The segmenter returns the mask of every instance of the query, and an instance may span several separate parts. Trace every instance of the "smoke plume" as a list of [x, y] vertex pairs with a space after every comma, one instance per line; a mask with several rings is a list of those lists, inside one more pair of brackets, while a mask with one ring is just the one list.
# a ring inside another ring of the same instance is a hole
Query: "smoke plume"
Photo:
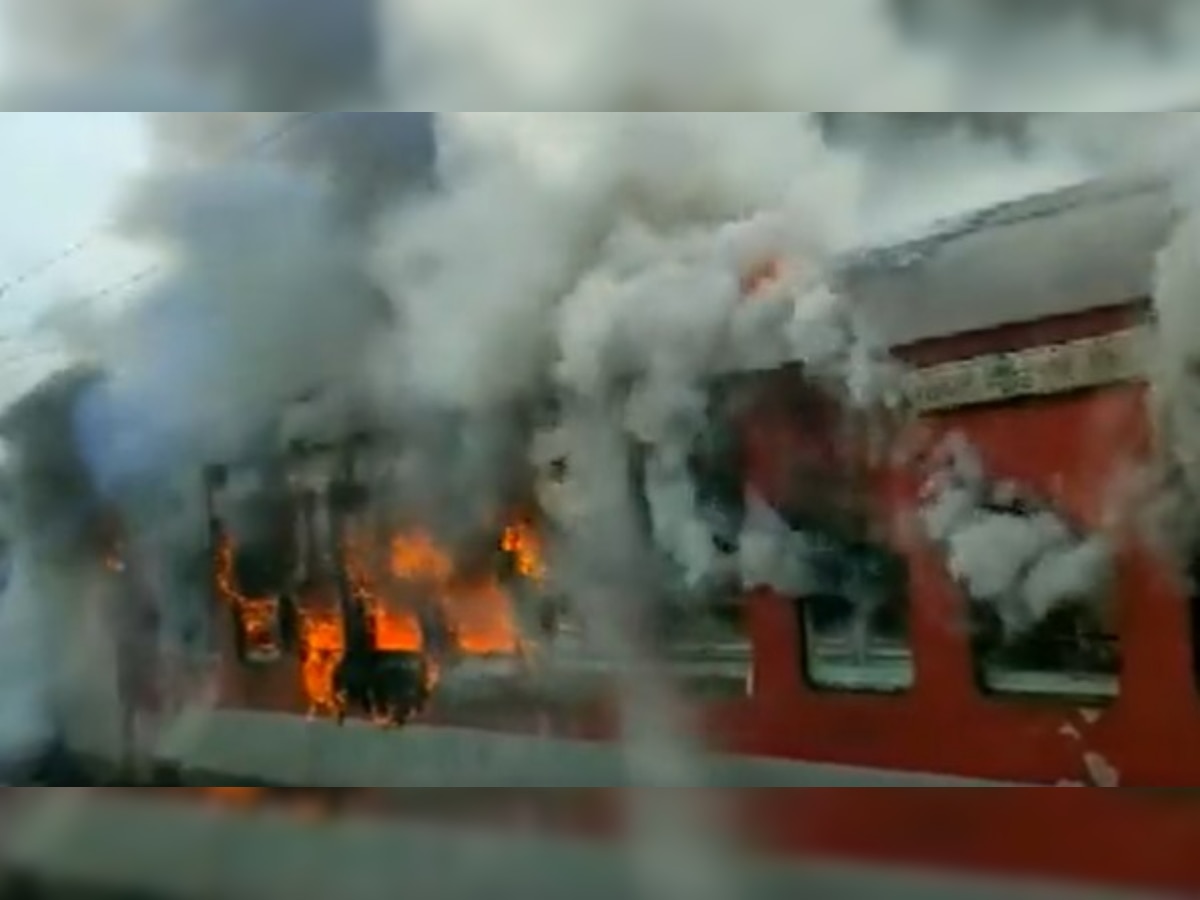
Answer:
[[[406, 436], [396, 501], [439, 535], [466, 542], [515, 494], [528, 493], [539, 467], [561, 470], [547, 514], [564, 540], [560, 573], [605, 652], [628, 665], [621, 668], [631, 771], [646, 786], [694, 786], [704, 777], [685, 711], [639, 632], [666, 585], [659, 557], [695, 592], [714, 582], [778, 583], [804, 576], [784, 569], [777, 522], [749, 523], [742, 548], [723, 546], [687, 463], [711, 423], [705, 399], [713, 381], [728, 373], [797, 361], [847, 403], [867, 408], [889, 399], [895, 371], [833, 276], [842, 253], [920, 231], [980, 205], [1077, 181], [1129, 157], [1128, 142], [1080, 132], [1063, 118], [1009, 120], [1016, 132], [908, 134], [903, 115], [862, 114], [870, 127], [839, 144], [821, 113], [773, 111], [774, 106], [934, 112], [998, 108], [1030, 87], [1001, 73], [952, 30], [933, 51], [910, 44], [884, 0], [841, 0], [837, 3], [511, 0], [502, 13], [480, 1], [39, 0], [9, 4], [27, 41], [7, 102], [84, 109], [144, 105], [157, 151], [154, 171], [129, 189], [119, 228], [157, 250], [164, 265], [99, 344], [105, 379], [82, 395], [64, 439], [80, 454], [90, 485], [123, 510], [135, 553], [160, 561], [158, 595], [186, 595], [203, 511], [196, 508], [198, 471], [206, 464], [263, 455], [280, 436], [282, 408], [322, 387], [345, 399], [313, 414], [333, 421], [353, 406]], [[712, 860], [699, 819], [648, 792], [638, 798], [644, 831], [683, 834], [691, 862]], [[1074, 77], [1117, 52], [1149, 71], [1159, 65], [1120, 37], [1083, 30], [1062, 64]], [[1056, 568], [1021, 585], [1021, 609], [1037, 615], [1081, 590]], [[1069, 568], [1099, 561], [1048, 519], [1050, 543], [1070, 554]], [[498, 105], [538, 111], [577, 107], [610, 112], [407, 112], [409, 106], [452, 109]], [[1031, 45], [1022, 71], [1057, 72], [1049, 56]], [[221, 111], [235, 105], [312, 107], [303, 113]], [[659, 883], [666, 893], [695, 896], [697, 884]], [[706, 881], [714, 893], [737, 893], [715, 871]], [[36, 534], [48, 526], [41, 517], [22, 524]]]
[[1020, 496], [1017, 488], [992, 484], [978, 453], [960, 437], [953, 438], [939, 451], [942, 461], [926, 486], [922, 520], [929, 538], [944, 550], [948, 572], [974, 602], [989, 606], [996, 614], [1009, 638], [1023, 635], [1060, 609], [1101, 604], [1094, 610], [1101, 613], [1114, 572], [1113, 549], [1104, 534], [1078, 535], [1059, 513]]
[[1194, 511], [1200, 494], [1200, 382], [1196, 379], [1200, 357], [1200, 318], [1196, 301], [1200, 293], [1200, 273], [1196, 261], [1196, 250], [1200, 243], [1200, 200], [1189, 154], [1187, 162], [1176, 168], [1175, 191], [1179, 220], [1171, 239], [1159, 257], [1155, 294], [1155, 308], [1158, 324], [1154, 371], [1154, 397], [1158, 420], [1159, 442], [1164, 451], [1164, 478], [1158, 510], [1160, 530], [1170, 549], [1188, 567], [1195, 556], [1196, 541], [1200, 538], [1200, 520]]

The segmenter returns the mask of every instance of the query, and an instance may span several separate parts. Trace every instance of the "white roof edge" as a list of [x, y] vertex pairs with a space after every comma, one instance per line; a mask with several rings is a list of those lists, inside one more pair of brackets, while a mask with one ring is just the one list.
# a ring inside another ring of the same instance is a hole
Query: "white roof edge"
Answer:
[[840, 286], [857, 306], [862, 319], [880, 341], [894, 346], [1133, 302], [1152, 295], [1156, 258], [1169, 236], [1175, 212], [1165, 182], [1148, 178], [1124, 178], [1097, 181], [979, 212], [920, 240], [847, 257], [839, 275]]

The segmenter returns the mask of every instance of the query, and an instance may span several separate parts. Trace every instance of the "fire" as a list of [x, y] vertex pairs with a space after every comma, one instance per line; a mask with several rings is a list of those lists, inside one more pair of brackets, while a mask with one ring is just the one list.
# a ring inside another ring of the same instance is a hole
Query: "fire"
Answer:
[[[519, 653], [522, 643], [512, 597], [495, 576], [470, 579], [462, 577], [456, 572], [452, 558], [424, 532], [412, 532], [397, 536], [392, 542], [391, 567], [393, 576], [400, 581], [427, 587], [454, 627], [458, 642], [458, 650], [469, 655], [506, 655]], [[500, 547], [515, 558], [520, 575], [533, 580], [540, 580], [546, 574], [537, 540], [532, 529], [524, 525], [512, 525], [504, 533]]]
[[[340, 612], [330, 609], [324, 612], [306, 611], [301, 617], [301, 678], [312, 716], [337, 715], [345, 709], [345, 698], [340, 696], [335, 685], [336, 672], [345, 655], [344, 624]], [[392, 608], [379, 593], [371, 577], [363, 542], [352, 536], [347, 539], [343, 547], [343, 563], [347, 580], [354, 597], [372, 621], [376, 649], [387, 652], [420, 651], [425, 643], [417, 617], [410, 612]]]
[[371, 611], [374, 628], [376, 645], [379, 650], [387, 652], [415, 651], [421, 649], [424, 643], [422, 630], [415, 616], [387, 609], [381, 601]]
[[[372, 622], [377, 650], [390, 652], [419, 651], [424, 647], [424, 637], [419, 620], [413, 611], [399, 608], [397, 604], [391, 603], [382, 595], [371, 574], [363, 540], [352, 538], [347, 540], [344, 555], [347, 578], [356, 600], [361, 603]], [[404, 564], [415, 567], [440, 564], [440, 560], [436, 558], [436, 548], [431, 542], [426, 546], [416, 548], [413, 554], [404, 560]]]
[[[525, 648], [516, 614], [514, 598], [497, 575], [465, 575], [457, 569], [453, 556], [425, 532], [415, 531], [397, 535], [381, 545], [360, 531], [347, 534], [342, 547], [342, 569], [354, 603], [368, 616], [376, 650], [395, 653], [426, 651], [427, 637], [415, 601], [434, 603], [446, 620], [454, 638], [453, 652], [470, 656], [523, 656]], [[297, 637], [301, 685], [312, 716], [336, 716], [345, 712], [346, 700], [337, 689], [337, 672], [346, 655], [346, 630], [335, 587], [326, 598], [313, 595], [298, 598]], [[247, 644], [258, 650], [277, 650], [280, 598], [251, 598], [239, 593], [234, 572], [235, 549], [227, 534], [218, 541], [215, 576], [219, 592], [239, 613]], [[498, 549], [509, 555], [519, 576], [535, 583], [548, 577], [539, 535], [529, 523], [517, 521], [504, 530]], [[439, 660], [428, 659], [429, 678], [437, 681]]]
[[785, 273], [783, 261], [773, 256], [756, 264], [743, 274], [741, 281], [741, 289], [744, 297], [751, 298], [783, 280]]
[[448, 555], [438, 547], [428, 535], [419, 532], [397, 536], [392, 543], [391, 566], [394, 577], [404, 581], [414, 581], [443, 584], [449, 581], [454, 573], [454, 564]]
[[547, 571], [540, 537], [530, 525], [524, 522], [518, 522], [506, 527], [502, 540], [502, 550], [510, 555], [514, 560], [518, 574], [527, 579], [540, 583], [546, 580]]
[[342, 701], [335, 688], [335, 673], [344, 656], [345, 649], [342, 621], [336, 614], [307, 613], [301, 617], [300, 632], [302, 663], [302, 684], [309, 703], [311, 715], [336, 715], [342, 707]]
[[234, 574], [234, 545], [226, 534], [218, 540], [216, 563], [216, 582], [219, 593], [237, 610], [244, 629], [244, 636], [248, 646], [259, 651], [273, 652], [276, 648], [276, 624], [278, 620], [279, 598], [251, 598], [245, 596], [236, 588]]
[[495, 579], [486, 579], [473, 583], [458, 584], [449, 587], [440, 599], [456, 629], [458, 637], [458, 648], [465, 654], [477, 656], [495, 656], [516, 654], [521, 648], [520, 633], [515, 621], [512, 598]]

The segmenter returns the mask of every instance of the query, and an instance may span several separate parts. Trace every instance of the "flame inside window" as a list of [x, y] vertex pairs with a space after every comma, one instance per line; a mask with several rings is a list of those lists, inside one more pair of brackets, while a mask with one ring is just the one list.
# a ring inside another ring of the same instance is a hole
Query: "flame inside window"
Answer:
[[[470, 655], [501, 655], [519, 653], [521, 642], [511, 595], [495, 577], [468, 579], [459, 574], [451, 557], [424, 532], [400, 534], [392, 541], [391, 568], [393, 577], [401, 583], [426, 589], [454, 629], [458, 652]], [[526, 572], [540, 572], [540, 564], [530, 552], [519, 554], [509, 547], [509, 528], [502, 542], [503, 549], [517, 557], [519, 571], [526, 577], [533, 577]]]
[[[461, 572], [452, 554], [424, 531], [405, 532], [382, 541], [357, 529], [350, 531], [341, 548], [343, 570], [354, 601], [366, 615], [375, 649], [385, 653], [409, 653], [425, 655], [431, 682], [437, 679], [438, 656], [436, 640], [424, 632], [432, 620], [440, 619], [448, 629], [450, 658], [524, 655], [525, 645], [517, 619], [514, 597], [498, 574], [468, 575]], [[346, 654], [346, 630], [339, 604], [331, 598], [312, 595], [298, 597], [296, 632], [301, 667], [300, 680], [312, 716], [336, 716], [345, 712], [346, 698], [339, 695], [337, 674]], [[250, 598], [240, 593], [234, 572], [235, 548], [227, 536], [218, 543], [216, 577], [220, 594], [237, 610], [243, 641], [255, 659], [277, 658], [281, 650], [280, 618], [280, 598]], [[516, 576], [538, 584], [548, 577], [539, 536], [531, 525], [517, 521], [502, 531], [499, 548], [511, 558]]]
[[522, 577], [540, 583], [546, 580], [547, 571], [540, 537], [531, 526], [523, 522], [518, 522], [506, 527], [502, 540], [502, 549], [514, 559], [516, 571]]
[[278, 598], [254, 598], [245, 596], [236, 586], [234, 574], [235, 546], [226, 534], [218, 540], [217, 551], [216, 580], [219, 593], [235, 610], [241, 630], [241, 636], [249, 658], [260, 661], [274, 660], [280, 655], [279, 614], [280, 606]]
[[335, 688], [335, 673], [344, 656], [344, 637], [341, 619], [337, 615], [308, 612], [301, 617], [300, 634], [302, 665], [302, 681], [312, 715], [332, 716], [338, 714], [343, 703]]
[[417, 581], [443, 584], [449, 582], [454, 573], [454, 565], [449, 555], [436, 545], [430, 536], [421, 532], [399, 535], [392, 541], [391, 556], [391, 565], [392, 573], [396, 578], [407, 581]]

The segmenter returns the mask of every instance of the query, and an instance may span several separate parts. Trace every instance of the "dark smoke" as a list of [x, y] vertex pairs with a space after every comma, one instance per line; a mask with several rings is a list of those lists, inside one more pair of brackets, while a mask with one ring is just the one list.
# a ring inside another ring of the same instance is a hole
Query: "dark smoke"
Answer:
[[[17, 88], [10, 88], [10, 102], [25, 106], [32, 100], [57, 98], [76, 102], [84, 109], [130, 108], [128, 104], [158, 98], [169, 109], [207, 110], [226, 107], [319, 109], [364, 102], [377, 92], [382, 54], [374, 0], [166, 0], [146, 3], [135, 0], [8, 0], [5, 10], [19, 50]], [[133, 108], [154, 110], [158, 104]]]
[[177, 48], [179, 61], [196, 73], [214, 77], [249, 109], [320, 109], [374, 91], [381, 58], [374, 0], [177, 0], [164, 22]]
[[432, 186], [437, 156], [434, 112], [337, 112], [324, 115], [305, 128], [293, 132], [281, 139], [280, 155], [337, 185], [337, 202], [354, 218], [371, 217], [390, 206], [399, 191], [420, 189]]
[[254, 435], [270, 427], [281, 405], [351, 371], [369, 338], [381, 327], [378, 295], [361, 270], [358, 246], [330, 210], [330, 191], [312, 180], [277, 169], [246, 167], [152, 177], [131, 200], [125, 220], [129, 234], [150, 239], [179, 261], [121, 325], [110, 365], [114, 397], [158, 437], [144, 448], [110, 449], [103, 458], [137, 469], [139, 457], [158, 464], [181, 456], [165, 450], [190, 448], [183, 453], [193, 464], [239, 453]]

